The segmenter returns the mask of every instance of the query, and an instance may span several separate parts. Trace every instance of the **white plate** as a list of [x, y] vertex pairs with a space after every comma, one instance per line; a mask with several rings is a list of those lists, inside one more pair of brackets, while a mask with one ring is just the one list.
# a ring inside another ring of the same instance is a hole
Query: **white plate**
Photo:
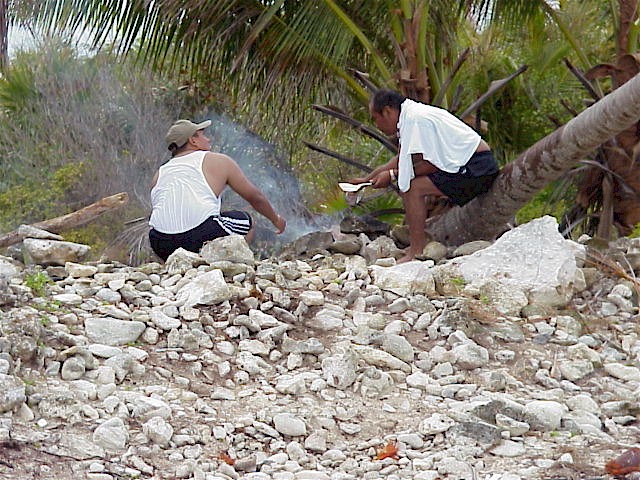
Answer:
[[345, 192], [356, 192], [363, 188], [367, 186], [371, 186], [373, 182], [366, 182], [359, 184], [355, 184], [343, 182], [338, 184], [339, 187]]

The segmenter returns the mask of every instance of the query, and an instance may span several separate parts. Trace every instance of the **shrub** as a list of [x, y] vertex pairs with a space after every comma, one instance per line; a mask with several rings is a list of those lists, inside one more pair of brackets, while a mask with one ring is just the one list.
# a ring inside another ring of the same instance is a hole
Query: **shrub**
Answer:
[[42, 297], [46, 295], [46, 286], [53, 283], [46, 273], [40, 271], [28, 274], [27, 274], [24, 279], [25, 286], [29, 287], [34, 295], [38, 297]]
[[30, 178], [21, 184], [13, 186], [0, 193], [0, 230], [7, 231], [14, 229], [21, 224], [37, 222], [68, 213], [69, 208], [68, 198], [73, 195], [78, 184], [82, 182], [85, 170], [84, 163], [69, 164], [51, 173], [46, 174], [42, 179]]

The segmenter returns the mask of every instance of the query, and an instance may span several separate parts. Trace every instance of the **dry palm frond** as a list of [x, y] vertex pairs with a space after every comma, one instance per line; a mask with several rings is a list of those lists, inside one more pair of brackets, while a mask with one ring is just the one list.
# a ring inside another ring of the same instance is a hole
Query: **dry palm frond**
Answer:
[[129, 265], [136, 266], [149, 261], [158, 260], [150, 246], [148, 237], [149, 227], [147, 217], [143, 217], [127, 222], [130, 226], [123, 230], [108, 246], [105, 250], [107, 257], [116, 257], [116, 259], [123, 261]]
[[633, 269], [624, 255], [621, 257], [622, 263], [600, 251], [592, 249], [588, 249], [586, 254], [585, 263], [594, 267], [606, 275], [624, 279], [632, 283], [637, 295], [640, 296], [640, 279], [637, 278]]

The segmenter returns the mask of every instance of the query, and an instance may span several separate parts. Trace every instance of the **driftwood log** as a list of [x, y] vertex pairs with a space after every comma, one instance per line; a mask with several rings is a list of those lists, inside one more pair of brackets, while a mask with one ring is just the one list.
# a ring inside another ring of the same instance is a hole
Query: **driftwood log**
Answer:
[[[117, 194], [104, 198], [96, 202], [81, 209], [62, 216], [32, 224], [31, 226], [39, 228], [53, 233], [57, 233], [84, 225], [92, 221], [103, 214], [107, 212], [115, 210], [124, 206], [128, 203], [129, 198], [127, 192], [122, 192]], [[18, 229], [1, 236], [0, 237], [0, 248], [10, 246], [23, 240], [22, 235], [18, 233]]]

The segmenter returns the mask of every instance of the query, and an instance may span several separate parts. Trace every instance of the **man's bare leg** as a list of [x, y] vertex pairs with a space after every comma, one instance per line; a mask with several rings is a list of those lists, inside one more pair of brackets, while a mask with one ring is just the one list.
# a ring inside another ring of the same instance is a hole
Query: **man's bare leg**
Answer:
[[444, 197], [445, 196], [432, 182], [427, 176], [420, 176], [413, 179], [411, 183], [410, 188], [406, 193], [401, 194], [403, 201], [405, 212], [405, 220], [408, 226], [410, 244], [406, 251], [405, 255], [399, 259], [397, 263], [403, 263], [414, 260], [417, 255], [421, 254], [427, 242], [427, 238], [425, 230], [425, 224], [427, 216], [426, 196]]
[[249, 230], [245, 236], [245, 241], [249, 244], [251, 244], [254, 239], [255, 235], [255, 227], [251, 226], [253, 227]]

